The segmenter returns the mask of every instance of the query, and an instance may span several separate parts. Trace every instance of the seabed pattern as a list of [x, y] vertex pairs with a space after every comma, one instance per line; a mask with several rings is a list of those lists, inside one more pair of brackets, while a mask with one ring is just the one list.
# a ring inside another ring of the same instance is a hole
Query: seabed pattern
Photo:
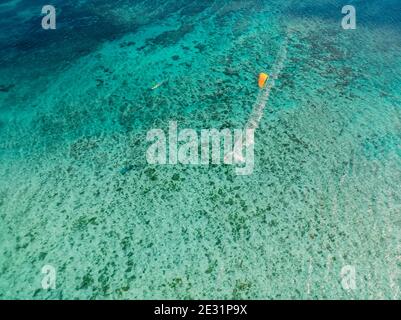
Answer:
[[[14, 0], [0, 3], [0, 299], [399, 299], [401, 283], [401, 13], [399, 0], [352, 1], [357, 10], [357, 30], [341, 29], [343, 1], [328, 0], [154, 1], [53, 0], [57, 13], [57, 30], [41, 30], [41, 6], [36, 1]], [[255, 169], [251, 176], [235, 176], [232, 166], [155, 166], [146, 163], [146, 133], [153, 128], [168, 128], [169, 121], [177, 121], [180, 128], [244, 129], [249, 120], [257, 119], [255, 138]], [[51, 265], [57, 269], [56, 290], [42, 290], [42, 266]], [[347, 265], [356, 267], [356, 290], [344, 290], [340, 271]], [[256, 78], [261, 71], [271, 74], [268, 96], [260, 96]]]

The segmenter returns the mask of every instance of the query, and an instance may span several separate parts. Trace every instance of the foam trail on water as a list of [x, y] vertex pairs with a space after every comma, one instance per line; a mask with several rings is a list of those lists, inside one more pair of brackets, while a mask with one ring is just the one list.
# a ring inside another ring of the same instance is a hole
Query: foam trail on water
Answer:
[[288, 41], [289, 33], [285, 39], [285, 40], [280, 49], [278, 57], [274, 65], [274, 68], [271, 73], [271, 76], [266, 86], [259, 94], [257, 100], [253, 109], [246, 125], [246, 129], [257, 129], [262, 118], [264, 113], [264, 110], [266, 106], [272, 89], [275, 85], [275, 83], [284, 67], [284, 64], [287, 57], [287, 53]]
[[[272, 89], [275, 85], [275, 82], [278, 78], [284, 67], [287, 56], [288, 44], [291, 31], [288, 31], [285, 40], [280, 48], [278, 56], [273, 68], [270, 74], [270, 78], [265, 88], [261, 90], [256, 101], [252, 111], [249, 117], [245, 127], [246, 134], [248, 135], [248, 130], [256, 130], [259, 126], [264, 114], [264, 110], [266, 106]], [[242, 147], [245, 147], [250, 144], [254, 144], [254, 136], [252, 133], [252, 137], [247, 135], [245, 141], [237, 140], [235, 142], [234, 152], [233, 156], [235, 161], [239, 161], [241, 162], [245, 161], [243, 154], [238, 153], [242, 151]], [[227, 156], [231, 156], [231, 154]]]

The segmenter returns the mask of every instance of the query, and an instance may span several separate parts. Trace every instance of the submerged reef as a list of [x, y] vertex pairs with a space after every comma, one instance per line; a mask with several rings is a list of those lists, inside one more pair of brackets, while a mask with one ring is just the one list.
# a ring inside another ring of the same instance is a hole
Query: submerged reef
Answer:
[[[55, 1], [60, 11], [60, 24], [54, 33], [36, 29], [37, 7], [22, 0], [0, 8], [1, 24], [17, 19], [19, 26], [0, 35], [0, 299], [399, 299], [400, 275], [401, 173], [400, 97], [401, 39], [396, 21], [379, 21], [367, 14], [360, 17], [357, 30], [344, 32], [340, 27], [341, 5], [338, 1], [308, 1], [298, 4], [288, 1], [132, 1], [116, 1]], [[149, 165], [146, 160], [148, 131], [157, 128], [166, 131], [171, 121], [176, 121], [181, 129], [244, 129], [259, 98], [258, 76], [262, 71], [275, 80], [255, 134], [255, 167], [252, 176], [236, 176], [231, 166]], [[56, 290], [43, 290], [41, 269], [47, 265], [53, 266], [57, 273]], [[357, 278], [357, 290], [344, 290], [341, 273], [345, 266], [355, 266]], [[371, 1], [363, 5], [368, 13], [387, 11], [393, 2]], [[273, 74], [284, 43], [287, 51], [278, 75]]]

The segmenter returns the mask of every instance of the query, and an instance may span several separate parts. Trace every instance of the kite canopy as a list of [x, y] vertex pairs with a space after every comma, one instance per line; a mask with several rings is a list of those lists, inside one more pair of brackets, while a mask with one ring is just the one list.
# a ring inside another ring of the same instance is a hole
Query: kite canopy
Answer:
[[258, 83], [260, 88], [263, 89], [265, 87], [266, 83], [269, 78], [269, 77], [266, 73], [262, 73], [259, 75], [259, 79]]

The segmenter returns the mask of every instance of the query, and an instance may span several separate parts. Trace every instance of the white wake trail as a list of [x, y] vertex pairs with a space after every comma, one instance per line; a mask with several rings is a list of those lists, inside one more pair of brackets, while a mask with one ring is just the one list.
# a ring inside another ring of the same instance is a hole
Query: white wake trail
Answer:
[[277, 58], [275, 62], [268, 81], [266, 87], [259, 92], [258, 96], [247, 122], [245, 127], [246, 137], [245, 139], [236, 140], [234, 143], [234, 152], [226, 156], [228, 157], [233, 156], [234, 160], [241, 162], [245, 161], [244, 157], [242, 153], [243, 148], [255, 143], [254, 142], [254, 132], [259, 126], [264, 114], [264, 110], [266, 107], [272, 89], [275, 85], [275, 82], [279, 77], [281, 73], [284, 68], [287, 57], [288, 44], [291, 31], [287, 31], [286, 37], [283, 43], [280, 48]]
[[266, 106], [272, 89], [275, 85], [275, 82], [279, 77], [284, 67], [284, 64], [287, 58], [287, 51], [289, 35], [288, 33], [281, 47], [279, 52], [278, 57], [271, 72], [270, 77], [266, 86], [259, 94], [256, 102], [248, 120], [245, 129], [257, 129], [262, 119], [264, 114], [264, 110]]

